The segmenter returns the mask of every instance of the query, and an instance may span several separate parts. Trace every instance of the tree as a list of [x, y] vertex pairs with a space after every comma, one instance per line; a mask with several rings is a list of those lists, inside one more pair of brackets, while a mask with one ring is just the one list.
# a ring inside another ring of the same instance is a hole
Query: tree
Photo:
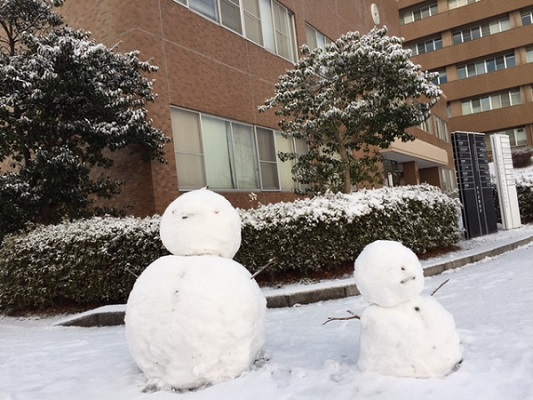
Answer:
[[[0, 0], [0, 26], [4, 29], [0, 59], [0, 236], [21, 226], [28, 221], [54, 223], [65, 217], [73, 218], [89, 215], [94, 211], [92, 207], [95, 198], [109, 198], [119, 192], [121, 183], [95, 171], [104, 171], [113, 165], [111, 152], [133, 145], [141, 150], [146, 159], [157, 159], [163, 163], [163, 147], [168, 140], [161, 131], [153, 127], [147, 116], [146, 104], [155, 100], [151, 82], [145, 75], [156, 71], [157, 67], [139, 60], [139, 52], [120, 53], [92, 40], [89, 33], [60, 26], [61, 20], [51, 9], [61, 1], [48, 2], [36, 0]], [[20, 8], [20, 13], [16, 12], [15, 2]]]
[[351, 192], [353, 184], [378, 181], [379, 162], [381, 158], [379, 149], [387, 148], [396, 138], [404, 141], [415, 140], [405, 129], [419, 124], [430, 116], [430, 110], [440, 98], [441, 90], [430, 81], [437, 75], [421, 71], [419, 66], [409, 61], [410, 51], [402, 48], [402, 38], [387, 36], [387, 28], [375, 28], [367, 34], [362, 36], [357, 32], [347, 33], [323, 49], [319, 48], [312, 51], [306, 46], [301, 47], [302, 57], [293, 68], [279, 78], [274, 97], [266, 100], [259, 110], [264, 111], [275, 108], [275, 114], [286, 118], [279, 120], [280, 131], [284, 137], [305, 139], [309, 149], [306, 154], [288, 153], [278, 153], [281, 161], [294, 160], [293, 179], [303, 184], [309, 185], [307, 191], [315, 193], [327, 190]]
[[21, 40], [24, 33], [29, 32], [43, 32], [55, 27], [60, 26], [63, 22], [62, 17], [53, 11], [53, 8], [63, 5], [64, 0], [0, 0], [0, 25], [3, 29], [3, 33], [0, 37], [0, 54], [4, 56], [14, 56], [17, 52]]

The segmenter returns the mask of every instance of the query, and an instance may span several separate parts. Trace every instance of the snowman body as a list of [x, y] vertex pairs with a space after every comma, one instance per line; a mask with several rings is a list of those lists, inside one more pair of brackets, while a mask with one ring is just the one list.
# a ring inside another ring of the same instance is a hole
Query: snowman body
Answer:
[[376, 241], [367, 246], [355, 261], [355, 273], [356, 283], [363, 297], [372, 304], [363, 310], [361, 317], [360, 349], [358, 363], [358, 368], [392, 376], [425, 378], [445, 376], [457, 368], [463, 358], [453, 316], [433, 297], [420, 296], [423, 286], [423, 270], [415, 254], [398, 242], [386, 241]]
[[192, 389], [237, 377], [247, 370], [260, 355], [265, 339], [266, 300], [256, 282], [242, 265], [231, 259], [240, 246], [240, 219], [235, 209], [221, 196], [207, 190], [200, 190], [183, 195], [169, 205], [162, 218], [160, 230], [163, 243], [173, 254], [154, 261], [138, 278], [129, 296], [126, 312], [126, 335], [131, 355], [148, 380], [148, 385], [158, 388], [171, 388], [181, 390]]

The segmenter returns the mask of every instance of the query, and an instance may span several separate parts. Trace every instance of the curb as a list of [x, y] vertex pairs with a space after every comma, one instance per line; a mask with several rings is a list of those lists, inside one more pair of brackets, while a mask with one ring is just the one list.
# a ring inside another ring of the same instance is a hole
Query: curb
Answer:
[[[283, 308], [329, 300], [344, 298], [359, 295], [359, 291], [354, 283], [345, 283], [334, 287], [314, 288], [313, 287], [298, 289], [294, 293], [265, 295], [268, 308]], [[424, 268], [424, 276], [428, 277], [438, 275], [445, 271], [459, 268], [469, 264], [477, 262], [487, 257], [494, 257], [510, 251], [527, 244], [533, 241], [533, 236], [514, 242], [474, 254], [461, 257], [454, 260], [441, 263]], [[96, 327], [124, 325], [125, 306], [123, 311], [115, 308], [111, 311], [105, 311], [106, 306], [59, 321], [54, 325], [59, 326]]]

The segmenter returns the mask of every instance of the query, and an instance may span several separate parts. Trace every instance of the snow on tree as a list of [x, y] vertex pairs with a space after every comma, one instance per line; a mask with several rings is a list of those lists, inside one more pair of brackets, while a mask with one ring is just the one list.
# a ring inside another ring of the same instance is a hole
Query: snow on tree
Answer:
[[22, 38], [24, 32], [41, 32], [51, 28], [56, 27], [62, 24], [63, 20], [61, 16], [53, 11], [53, 7], [58, 7], [64, 4], [64, 0], [0, 0], [0, 25], [3, 29], [0, 35], [0, 54], [3, 56], [14, 56], [18, 49], [18, 45]]
[[[102, 174], [98, 175], [91, 171], [97, 167], [102, 171], [111, 167], [113, 162], [109, 153], [135, 144], [146, 159], [157, 159], [163, 162], [163, 147], [168, 140], [161, 131], [153, 127], [145, 106], [156, 99], [152, 89], [153, 82], [144, 75], [157, 71], [157, 67], [139, 60], [139, 52], [119, 53], [116, 48], [109, 48], [92, 40], [90, 33], [59, 26], [61, 18], [52, 12], [51, 2], [31, 0], [0, 0], [0, 20], [2, 43], [0, 62], [0, 203], [2, 207], [0, 211], [0, 235], [21, 227], [27, 221], [56, 222], [65, 216], [74, 217], [90, 214], [93, 198], [109, 198], [119, 192], [121, 183]], [[19, 15], [15, 3], [22, 6]]]
[[436, 74], [421, 71], [421, 67], [409, 61], [410, 51], [402, 48], [403, 39], [387, 35], [387, 28], [375, 28], [365, 35], [361, 35], [357, 32], [349, 32], [323, 49], [319, 48], [311, 51], [305, 44], [301, 49], [302, 57], [293, 68], [279, 78], [274, 97], [266, 100], [260, 111], [275, 109], [275, 114], [284, 118], [279, 121], [280, 131], [284, 137], [305, 139], [309, 148], [306, 154], [288, 153], [279, 153], [281, 161], [293, 160], [293, 180], [308, 185], [307, 192], [342, 191], [350, 194], [353, 185], [381, 180], [378, 163], [381, 159], [379, 149], [387, 148], [396, 138], [404, 141], [415, 140], [405, 129], [418, 125], [430, 116], [430, 110], [437, 102], [441, 94], [440, 88], [431, 82]]

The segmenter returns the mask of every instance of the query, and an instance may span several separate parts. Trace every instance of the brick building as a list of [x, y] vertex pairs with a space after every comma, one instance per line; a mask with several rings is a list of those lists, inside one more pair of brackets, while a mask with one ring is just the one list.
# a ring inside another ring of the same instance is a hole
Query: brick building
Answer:
[[[400, 33], [407, 41], [406, 46], [412, 49], [414, 54], [413, 61], [428, 70], [439, 71], [441, 87], [447, 97], [448, 102], [450, 131], [460, 130], [487, 133], [486, 138], [495, 133], [505, 133], [510, 136], [512, 146], [533, 145], [533, 0], [399, 0]], [[491, 140], [487, 140], [489, 150]]]
[[[374, 25], [386, 25], [392, 35], [399, 35], [398, 7], [396, 1], [384, 0], [333, 1], [326, 0], [146, 0], [135, 2], [123, 0], [84, 0], [83, 2], [67, 1], [60, 10], [69, 25], [91, 31], [95, 39], [109, 46], [119, 43], [119, 51], [140, 50], [142, 59], [150, 59], [160, 69], [154, 76], [158, 100], [149, 106], [150, 117], [172, 140], [165, 151], [168, 164], [144, 163], [131, 151], [123, 151], [116, 156], [114, 174], [126, 181], [123, 193], [113, 201], [130, 206], [136, 215], [160, 213], [180, 192], [206, 186], [223, 194], [236, 206], [246, 207], [250, 204], [249, 193], [254, 192], [262, 203], [293, 199], [294, 186], [290, 172], [291, 165], [277, 161], [276, 151], [301, 148], [302, 143], [291, 142], [276, 133], [277, 119], [273, 112], [258, 114], [257, 107], [274, 94], [274, 86], [279, 76], [292, 67], [300, 45], [320, 46], [348, 31], [368, 32]], [[429, 121], [419, 128], [411, 129], [417, 140], [409, 143], [396, 143], [384, 153], [387, 169], [396, 184], [414, 184], [424, 181], [444, 188], [454, 184], [453, 165], [446, 120], [446, 105], [438, 103]]]

